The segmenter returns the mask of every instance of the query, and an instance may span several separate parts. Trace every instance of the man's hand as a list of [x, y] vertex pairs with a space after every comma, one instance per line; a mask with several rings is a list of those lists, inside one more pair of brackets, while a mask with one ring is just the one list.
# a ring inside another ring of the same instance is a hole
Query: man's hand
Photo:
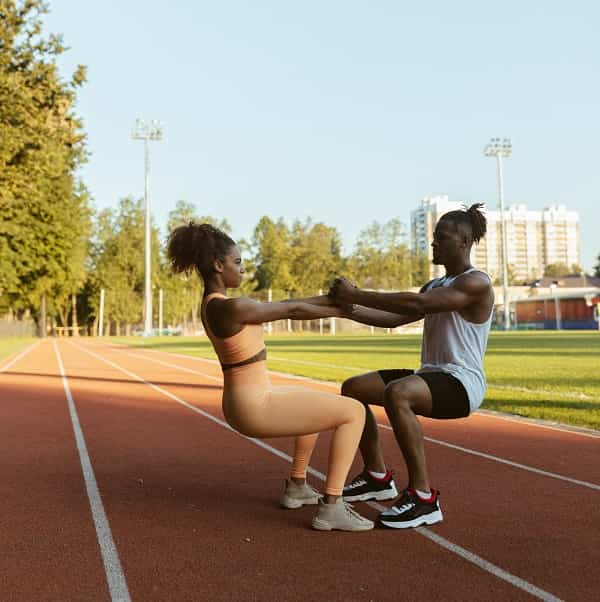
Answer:
[[337, 304], [344, 305], [349, 305], [353, 303], [353, 294], [356, 288], [356, 286], [346, 278], [338, 277], [333, 282], [327, 295], [334, 300]]

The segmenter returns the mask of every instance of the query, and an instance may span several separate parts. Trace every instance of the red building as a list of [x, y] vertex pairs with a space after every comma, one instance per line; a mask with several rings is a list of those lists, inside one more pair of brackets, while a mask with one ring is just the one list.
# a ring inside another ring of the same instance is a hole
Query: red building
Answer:
[[600, 289], [592, 292], [580, 293], [575, 292], [533, 296], [525, 299], [518, 299], [513, 302], [516, 326], [521, 328], [528, 327], [534, 329], [586, 329], [599, 330], [600, 298]]

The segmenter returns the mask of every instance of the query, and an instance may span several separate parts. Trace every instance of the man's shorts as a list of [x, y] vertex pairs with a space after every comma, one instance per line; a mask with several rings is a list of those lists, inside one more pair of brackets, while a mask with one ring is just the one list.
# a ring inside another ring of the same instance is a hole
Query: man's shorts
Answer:
[[[447, 373], [439, 371], [440, 372], [425, 372], [417, 374], [428, 384], [432, 398], [432, 418], [445, 419], [461, 418], [470, 415], [470, 406], [467, 392], [461, 382], [453, 376]], [[378, 370], [385, 385], [393, 381], [415, 374], [415, 370], [401, 369]]]

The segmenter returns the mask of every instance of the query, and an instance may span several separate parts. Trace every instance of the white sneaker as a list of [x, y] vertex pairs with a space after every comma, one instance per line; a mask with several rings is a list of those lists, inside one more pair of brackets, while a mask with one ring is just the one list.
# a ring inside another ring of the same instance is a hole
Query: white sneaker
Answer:
[[317, 514], [313, 519], [312, 524], [313, 528], [319, 530], [325, 530], [329, 531], [333, 529], [347, 531], [364, 531], [373, 529], [374, 523], [362, 516], [352, 509], [352, 506], [339, 497], [334, 504], [325, 504], [321, 499], [319, 502], [319, 508]]
[[285, 490], [281, 500], [281, 506], [285, 508], [292, 509], [299, 508], [305, 505], [316, 505], [322, 497], [320, 493], [314, 489], [305, 482], [301, 485], [296, 484], [293, 480], [287, 479], [285, 482]]

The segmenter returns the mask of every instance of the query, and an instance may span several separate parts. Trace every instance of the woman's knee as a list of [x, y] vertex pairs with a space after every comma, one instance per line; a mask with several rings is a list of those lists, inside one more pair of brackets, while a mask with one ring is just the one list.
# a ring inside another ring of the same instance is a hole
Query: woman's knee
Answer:
[[346, 399], [349, 403], [349, 414], [350, 422], [360, 425], [361, 431], [364, 426], [366, 417], [366, 406], [360, 402], [354, 399]]

